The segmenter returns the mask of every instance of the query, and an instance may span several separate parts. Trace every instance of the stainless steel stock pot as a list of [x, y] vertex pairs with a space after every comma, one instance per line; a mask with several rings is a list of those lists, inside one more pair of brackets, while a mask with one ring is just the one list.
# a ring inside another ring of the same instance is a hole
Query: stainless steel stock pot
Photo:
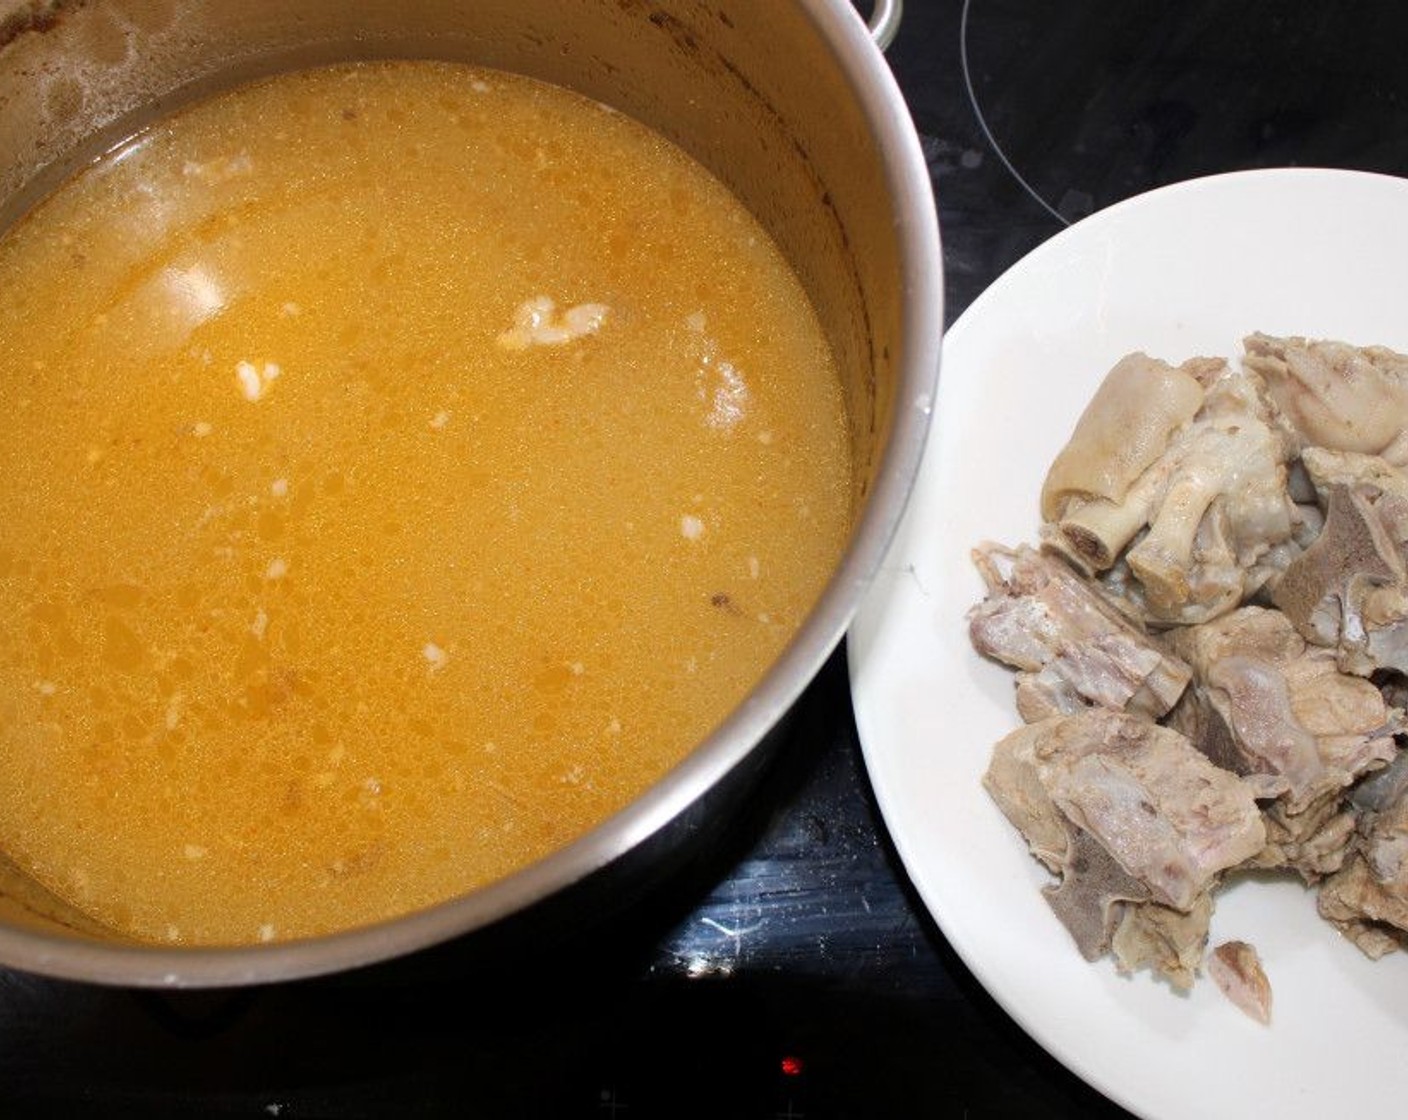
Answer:
[[781, 244], [825, 324], [845, 382], [855, 462], [853, 536], [819, 603], [769, 673], [721, 726], [657, 784], [576, 843], [501, 881], [440, 905], [374, 926], [302, 941], [223, 949], [148, 946], [104, 937], [0, 856], [0, 964], [34, 972], [110, 983], [162, 986], [217, 986], [277, 981], [370, 964], [509, 921], [559, 900], [578, 914], [625, 881], [664, 866], [665, 855], [727, 817], [730, 800], [745, 795], [778, 725], [839, 642], [880, 563], [906, 502], [925, 437], [938, 368], [942, 313], [941, 262], [935, 208], [925, 164], [907, 110], [876, 42], [893, 33], [898, 0], [876, 4], [870, 29], [845, 0], [183, 0], [0, 0], [0, 227], [10, 223], [75, 168], [153, 117], [216, 90], [285, 69], [356, 59], [415, 57], [473, 61], [567, 86], [628, 113], [675, 141], [727, 183]]

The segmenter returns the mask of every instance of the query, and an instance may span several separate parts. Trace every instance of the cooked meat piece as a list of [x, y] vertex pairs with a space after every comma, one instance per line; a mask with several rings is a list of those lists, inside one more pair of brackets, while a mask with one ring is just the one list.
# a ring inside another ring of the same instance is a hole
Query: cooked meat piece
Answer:
[[1128, 904], [1121, 909], [1119, 924], [1114, 933], [1111, 946], [1117, 964], [1123, 972], [1132, 972], [1145, 966], [1164, 976], [1179, 990], [1191, 989], [1205, 949], [1213, 905], [1209, 892], [1198, 896], [1189, 910], [1185, 912], [1152, 902]]
[[1408, 475], [1403, 468], [1394, 466], [1379, 456], [1334, 450], [1311, 446], [1303, 449], [1299, 461], [1316, 497], [1323, 498], [1333, 486], [1358, 486], [1366, 488], [1376, 498], [1387, 498], [1391, 501], [1380, 510], [1386, 513], [1391, 507], [1394, 512], [1385, 518], [1385, 527], [1398, 543], [1408, 542]]
[[1227, 373], [1210, 387], [1202, 408], [1175, 448], [1177, 460], [1145, 535], [1132, 546], [1125, 558], [1138, 583], [1144, 609], [1152, 619], [1180, 623], [1199, 623], [1235, 608], [1272, 574], [1259, 564], [1270, 549], [1292, 539], [1299, 515], [1287, 489], [1288, 444], [1270, 424], [1254, 383], [1241, 373]]
[[[1286, 684], [1292, 717], [1314, 737], [1320, 758], [1328, 772], [1347, 775], [1346, 785], [1394, 758], [1393, 736], [1404, 731], [1403, 711], [1388, 707], [1381, 692], [1369, 681], [1339, 671], [1331, 652], [1308, 646], [1301, 655], [1280, 667]], [[1287, 798], [1288, 807], [1294, 807], [1294, 798]]]
[[[1129, 876], [1143, 885], [1153, 900], [1186, 912], [1223, 871], [1253, 857], [1265, 843], [1265, 829], [1250, 788], [1239, 778], [1212, 765], [1178, 732], [1129, 716], [1096, 708], [1077, 715], [1056, 717], [1018, 729], [998, 743], [984, 783], [1012, 822], [1027, 835], [1034, 853], [1055, 871], [1072, 868], [1070, 839], [1059, 837], [1061, 816], [1091, 836]], [[1050, 804], [1040, 803], [1038, 789]]]
[[1354, 852], [1343, 869], [1322, 883], [1318, 898], [1319, 912], [1343, 931], [1370, 956], [1376, 958], [1402, 945], [1408, 932], [1408, 795], [1400, 773], [1394, 783], [1397, 796], [1378, 810], [1367, 809], [1361, 814]]
[[1341, 669], [1366, 676], [1383, 667], [1408, 673], [1408, 505], [1408, 480], [1379, 458], [1306, 449], [1305, 462], [1326, 504], [1325, 526], [1317, 539], [1276, 579], [1271, 598], [1307, 640], [1336, 649]]
[[[1079, 419], [1069, 440], [1050, 468], [1041, 494], [1041, 516], [1050, 523], [1062, 520], [1080, 506], [1096, 500], [1114, 508], [1125, 502], [1131, 488], [1166, 452], [1173, 438], [1199, 411], [1205, 391], [1196, 373], [1138, 353], [1126, 356], [1109, 371]], [[1106, 568], [1143, 523], [1138, 516], [1126, 533], [1094, 534], [1087, 554], [1093, 568]]]
[[1020, 671], [1015, 676], [1015, 689], [1014, 694], [1017, 711], [1024, 722], [1033, 723], [1053, 716], [1074, 714], [1085, 709], [1089, 703], [1063, 678], [1049, 667], [1036, 673]]
[[1272, 997], [1271, 987], [1255, 949], [1246, 942], [1235, 940], [1218, 945], [1208, 959], [1208, 972], [1221, 991], [1242, 1011], [1262, 1024], [1270, 1024]]
[[1254, 760], [1245, 754], [1228, 724], [1225, 714], [1211, 703], [1206, 689], [1191, 687], [1186, 690], [1166, 721], [1166, 725], [1186, 736], [1199, 752], [1219, 767], [1236, 774], [1248, 782], [1257, 800], [1268, 800], [1279, 796], [1288, 790], [1288, 783], [1283, 777], [1256, 769]]
[[[1143, 616], [1160, 623], [1198, 623], [1231, 610], [1286, 566], [1293, 552], [1301, 515], [1287, 488], [1292, 443], [1273, 423], [1257, 381], [1220, 363], [1200, 358], [1176, 370], [1138, 354], [1117, 364], [1049, 475], [1043, 492], [1044, 540], [1092, 573], [1109, 569], [1122, 555], [1132, 577], [1123, 588]], [[1145, 382], [1156, 423], [1151, 432], [1139, 428], [1133, 436], [1118, 436], [1107, 428], [1117, 420], [1130, 423], [1120, 409], [1095, 409], [1106, 395], [1121, 403]], [[1076, 485], [1085, 476], [1118, 477], [1120, 485]], [[1103, 474], [1093, 466], [1102, 453], [1114, 464]], [[1118, 451], [1121, 438], [1133, 440], [1129, 452]], [[1189, 386], [1201, 387], [1200, 399]], [[1186, 410], [1197, 399], [1196, 412]]]
[[1211, 766], [1178, 734], [1134, 718], [1098, 710], [1023, 727], [998, 743], [984, 783], [1005, 814], [1025, 836], [1034, 855], [1060, 878], [1043, 892], [1088, 961], [1112, 951], [1125, 972], [1148, 966], [1182, 989], [1191, 985], [1205, 944], [1211, 909], [1209, 890], [1223, 870], [1244, 861], [1263, 846], [1264, 833], [1253, 799], [1236, 777]]
[[[1394, 757], [1393, 734], [1402, 727], [1402, 713], [1387, 707], [1380, 692], [1368, 681], [1338, 672], [1331, 652], [1308, 646], [1282, 614], [1257, 607], [1244, 607], [1216, 621], [1170, 632], [1169, 643], [1194, 669], [1193, 701], [1213, 710], [1202, 714], [1202, 725], [1229, 736], [1240, 755], [1239, 771], [1271, 776], [1285, 783], [1281, 791], [1274, 782], [1260, 786], [1259, 797], [1275, 791], [1290, 816], [1304, 812], [1325, 798], [1335, 798], [1360, 776]], [[1194, 723], [1185, 715], [1179, 722], [1186, 728]], [[1225, 754], [1226, 741], [1216, 745]], [[1298, 844], [1309, 838], [1296, 835]]]
[[[1339, 917], [1336, 903], [1325, 895], [1322, 888], [1318, 913], [1335, 926], [1371, 960], [1378, 960], [1391, 953], [1408, 947], [1408, 934], [1392, 926], [1350, 917]], [[1359, 864], [1347, 869], [1347, 873], [1361, 870]]]
[[1033, 855], [1059, 878], [1042, 892], [1086, 959], [1094, 961], [1108, 952], [1124, 901], [1149, 899], [1149, 891], [1122, 868], [1105, 849], [1087, 833], [1073, 825], [1051, 799], [1043, 785], [1027, 728], [1006, 737], [996, 746], [984, 784], [1007, 818], [1023, 834]]
[[1014, 551], [989, 542], [972, 553], [990, 593], [969, 614], [971, 643], [980, 652], [1024, 671], [1018, 681], [1018, 708], [1028, 722], [1055, 714], [1071, 714], [1090, 704], [1138, 713], [1154, 720], [1165, 714], [1181, 694], [1189, 676], [1188, 668], [1158, 647], [1145, 633], [1118, 613], [1093, 586], [1085, 582], [1062, 561], [1023, 545]]
[[984, 786], [1012, 825], [1023, 835], [1033, 856], [1055, 875], [1062, 876], [1073, 861], [1073, 826], [1052, 800], [1043, 782], [1036, 756], [1035, 743], [1052, 720], [1021, 727], [1002, 739], [995, 745], [988, 769], [983, 778]]
[[1351, 853], [1357, 825], [1357, 813], [1345, 808], [1338, 793], [1329, 793], [1296, 814], [1288, 813], [1284, 802], [1277, 801], [1264, 808], [1263, 816], [1267, 831], [1267, 845], [1245, 866], [1258, 869], [1295, 871], [1306, 883], [1313, 884], [1341, 869]]
[[1311, 341], [1301, 338], [1275, 338], [1257, 333], [1245, 339], [1245, 366], [1260, 375], [1272, 400], [1304, 445], [1377, 455], [1396, 465], [1408, 464], [1408, 358], [1383, 347], [1356, 347], [1333, 341]]

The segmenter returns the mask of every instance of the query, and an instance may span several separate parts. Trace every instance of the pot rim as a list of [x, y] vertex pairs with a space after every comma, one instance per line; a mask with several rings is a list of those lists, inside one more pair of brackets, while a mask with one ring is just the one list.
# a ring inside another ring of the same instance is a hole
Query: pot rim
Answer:
[[422, 910], [347, 931], [266, 945], [182, 948], [105, 942], [12, 927], [0, 929], [0, 964], [52, 977], [108, 984], [168, 988], [216, 988], [294, 980], [354, 969], [412, 953], [491, 925], [583, 880], [655, 835], [730, 773], [786, 714], [840, 642], [886, 554], [912, 490], [927, 435], [938, 374], [943, 316], [942, 262], [936, 209], [927, 167], [902, 94], [864, 22], [846, 0], [796, 0], [806, 16], [833, 50], [877, 144], [885, 186], [893, 201], [899, 245], [902, 325], [893, 421], [871, 491], [847, 549], [821, 598], [768, 673], [721, 725], [643, 794], [568, 846], [489, 885]]

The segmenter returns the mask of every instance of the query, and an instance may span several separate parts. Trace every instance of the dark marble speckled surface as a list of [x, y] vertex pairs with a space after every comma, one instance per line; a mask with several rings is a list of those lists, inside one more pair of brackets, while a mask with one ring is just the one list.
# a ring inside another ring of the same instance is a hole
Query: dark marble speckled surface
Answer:
[[[807, 693], [775, 766], [728, 835], [628, 915], [543, 944], [504, 948], [490, 958], [456, 946], [352, 976], [231, 993], [168, 995], [82, 987], [0, 971], [0, 1111], [49, 1114], [258, 1116], [773, 1117], [1097, 1117], [1123, 1114], [1045, 1055], [986, 996], [925, 914], [894, 855], [865, 779], [841, 650]], [[914, 114], [939, 199], [950, 323], [1002, 271], [1069, 222], [1142, 190], [1199, 174], [1273, 164], [1326, 164], [1402, 174], [1408, 170], [1408, 77], [1400, 55], [1408, 14], [1400, 5], [1135, 0], [907, 0], [901, 35], [888, 56]]]

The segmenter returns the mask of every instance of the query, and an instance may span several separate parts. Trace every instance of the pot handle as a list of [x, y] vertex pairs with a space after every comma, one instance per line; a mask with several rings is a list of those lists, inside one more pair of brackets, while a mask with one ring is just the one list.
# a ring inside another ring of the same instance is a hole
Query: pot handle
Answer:
[[903, 0], [875, 0], [868, 24], [872, 40], [882, 52], [889, 47], [898, 31], [902, 16]]

